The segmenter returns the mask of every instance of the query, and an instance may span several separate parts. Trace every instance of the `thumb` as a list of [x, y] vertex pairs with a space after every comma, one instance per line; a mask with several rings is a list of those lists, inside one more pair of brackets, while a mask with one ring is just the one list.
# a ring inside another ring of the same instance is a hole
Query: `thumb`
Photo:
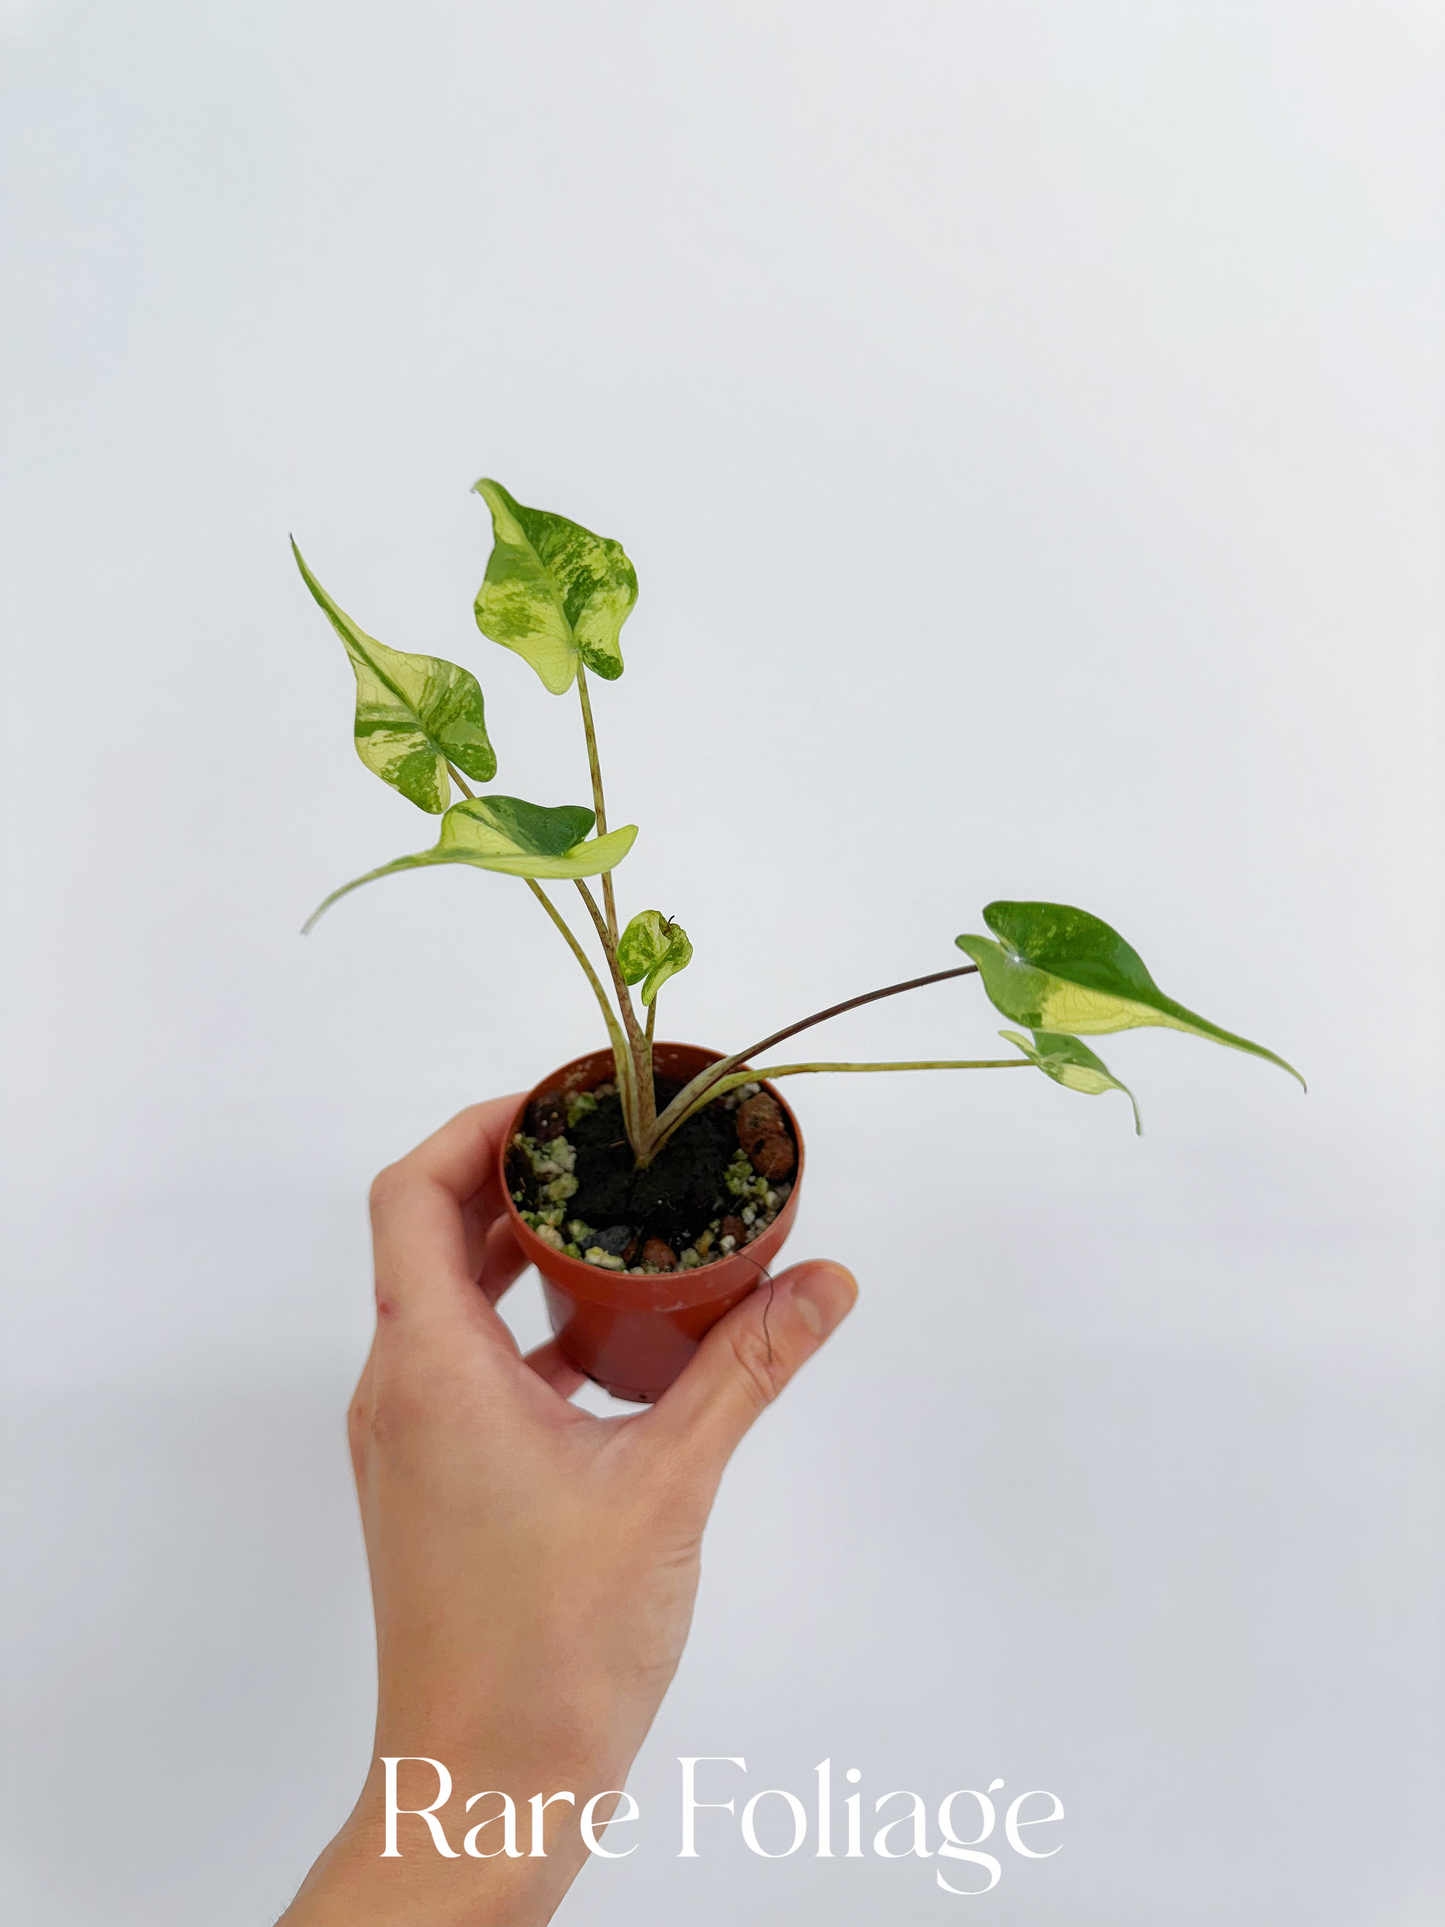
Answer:
[[797, 1264], [775, 1278], [771, 1294], [765, 1283], [712, 1328], [681, 1375], [655, 1406], [649, 1420], [663, 1449], [680, 1451], [708, 1463], [718, 1475], [750, 1426], [853, 1308], [859, 1287], [851, 1272], [837, 1262], [821, 1260]]

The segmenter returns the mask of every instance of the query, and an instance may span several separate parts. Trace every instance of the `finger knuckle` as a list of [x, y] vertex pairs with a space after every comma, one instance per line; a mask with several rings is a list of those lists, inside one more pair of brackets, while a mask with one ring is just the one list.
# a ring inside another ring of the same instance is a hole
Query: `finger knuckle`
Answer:
[[755, 1325], [741, 1325], [732, 1337], [732, 1348], [738, 1380], [744, 1393], [760, 1412], [771, 1404], [782, 1388], [786, 1375], [775, 1347], [771, 1346], [765, 1334]]
[[366, 1417], [367, 1433], [372, 1444], [381, 1449], [389, 1448], [421, 1431], [430, 1417], [434, 1416], [435, 1399], [413, 1373], [403, 1370], [388, 1374], [385, 1382], [378, 1386]]
[[353, 1400], [347, 1411], [346, 1428], [348, 1451], [354, 1477], [360, 1482], [363, 1476], [369, 1456], [371, 1433], [371, 1418], [370, 1409], [358, 1400]]
[[373, 1179], [369, 1194], [369, 1206], [373, 1220], [385, 1213], [395, 1201], [405, 1182], [405, 1175], [401, 1161], [384, 1167]]
[[349, 1440], [354, 1458], [364, 1458], [377, 1450], [383, 1450], [393, 1444], [401, 1427], [394, 1397], [372, 1401], [363, 1411], [353, 1413], [348, 1428]]

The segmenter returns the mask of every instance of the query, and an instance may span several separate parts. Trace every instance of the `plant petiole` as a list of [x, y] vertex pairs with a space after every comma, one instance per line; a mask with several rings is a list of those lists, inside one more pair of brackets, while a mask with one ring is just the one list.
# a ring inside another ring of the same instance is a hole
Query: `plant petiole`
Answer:
[[570, 927], [535, 879], [529, 877], [523, 879], [561, 934], [582, 968], [592, 988], [605, 1022], [612, 1047], [621, 1103], [630, 1138], [639, 1125], [636, 1087], [633, 1075], [633, 1056], [593, 965]]
[[[579, 657], [576, 670], [577, 683], [583, 716], [596, 821], [596, 835], [606, 835], [606, 812], [598, 749], [585, 668]], [[619, 932], [611, 871], [601, 878], [607, 926], [615, 946]]]
[[928, 1060], [864, 1062], [812, 1062], [784, 1065], [768, 1065], [731, 1073], [718, 1080], [675, 1121], [660, 1133], [653, 1146], [653, 1155], [674, 1131], [720, 1096], [747, 1084], [807, 1073], [851, 1073], [932, 1070], [980, 1070], [996, 1068], [1031, 1068], [1030, 1059], [1020, 1057], [1003, 1060]]
[[593, 920], [608, 963], [633, 1065], [637, 1107], [638, 1131], [631, 1139], [640, 1164], [644, 1162], [643, 1150], [651, 1141], [656, 1127], [656, 1110], [652, 1076], [651, 1045], [638, 1023], [630, 992], [618, 958], [616, 941], [612, 938], [603, 914], [583, 879], [577, 878], [575, 882]]
[[664, 1111], [658, 1121], [664, 1137], [672, 1132], [687, 1114], [701, 1107], [698, 1100], [714, 1093], [713, 1087], [737, 1066], [803, 1030], [863, 1005], [935, 983], [969, 974], [978, 974], [977, 964], [948, 969], [898, 983], [837, 1003], [773, 1033], [745, 1049], [721, 1060], [695, 1077]]

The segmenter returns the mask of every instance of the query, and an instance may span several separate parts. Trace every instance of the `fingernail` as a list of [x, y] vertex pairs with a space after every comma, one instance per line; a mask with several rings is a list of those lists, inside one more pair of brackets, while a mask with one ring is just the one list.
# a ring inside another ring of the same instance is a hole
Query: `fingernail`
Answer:
[[791, 1289], [801, 1316], [813, 1335], [820, 1338], [829, 1335], [852, 1309], [858, 1293], [857, 1281], [847, 1268], [833, 1261], [821, 1261], [806, 1268]]

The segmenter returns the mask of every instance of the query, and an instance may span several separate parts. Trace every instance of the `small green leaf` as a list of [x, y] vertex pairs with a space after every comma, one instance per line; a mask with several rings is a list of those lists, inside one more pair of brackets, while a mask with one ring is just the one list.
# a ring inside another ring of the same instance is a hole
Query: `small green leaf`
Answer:
[[1142, 1135], [1142, 1123], [1137, 1103], [1131, 1090], [1111, 1074], [1101, 1060], [1075, 1036], [1034, 1031], [1032, 1042], [1020, 1032], [1004, 1029], [999, 1035], [1016, 1046], [1051, 1079], [1068, 1089], [1092, 1096], [1116, 1089], [1128, 1096], [1133, 1107], [1137, 1135]]
[[966, 934], [955, 941], [978, 965], [988, 997], [1003, 1015], [1036, 1031], [1091, 1035], [1155, 1025], [1177, 1029], [1257, 1056], [1279, 1065], [1305, 1085], [1299, 1073], [1275, 1053], [1215, 1025], [1162, 994], [1137, 953], [1110, 926], [1088, 913], [1063, 904], [999, 901], [986, 906], [983, 918], [1001, 941]]
[[476, 622], [485, 635], [523, 656], [553, 694], [563, 693], [573, 684], [579, 655], [586, 667], [605, 679], [617, 679], [623, 670], [619, 631], [637, 601], [637, 574], [619, 543], [595, 535], [559, 515], [522, 506], [498, 483], [484, 477], [473, 486], [492, 510], [495, 543], [475, 603]]
[[367, 635], [335, 603], [313, 575], [293, 539], [293, 553], [308, 588], [343, 641], [357, 680], [357, 703], [354, 730], [357, 752], [365, 765], [420, 808], [436, 815], [448, 808], [452, 786], [446, 767], [448, 761], [479, 782], [491, 781], [498, 763], [486, 732], [482, 691], [468, 671], [441, 659], [394, 651]]
[[611, 870], [628, 854], [638, 832], [634, 825], [583, 842], [595, 819], [592, 811], [579, 806], [543, 808], [512, 797], [470, 798], [451, 807], [443, 818], [437, 845], [432, 849], [395, 860], [341, 887], [326, 898], [304, 925], [304, 935], [333, 903], [363, 884], [404, 870], [457, 863], [520, 877], [560, 879], [588, 878]]
[[683, 928], [653, 909], [633, 917], [618, 941], [618, 959], [626, 982], [631, 985], [644, 980], [641, 995], [644, 1006], [651, 1005], [658, 991], [668, 978], [686, 968], [693, 955], [693, 948]]

